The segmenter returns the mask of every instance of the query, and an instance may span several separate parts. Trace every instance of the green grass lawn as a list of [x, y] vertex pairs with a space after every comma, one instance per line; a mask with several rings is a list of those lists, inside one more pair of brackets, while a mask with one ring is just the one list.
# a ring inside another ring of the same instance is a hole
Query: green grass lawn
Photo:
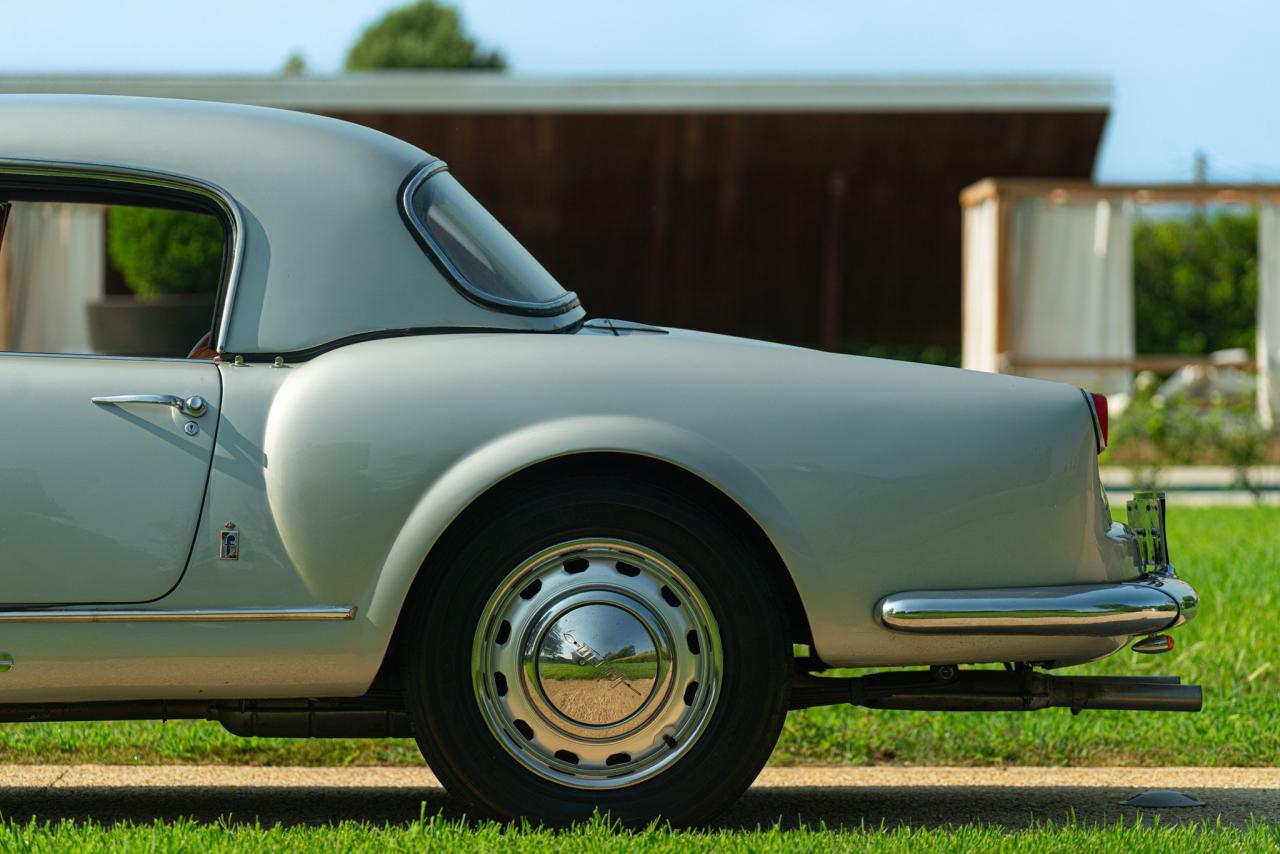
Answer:
[[977, 825], [942, 830], [869, 828], [861, 830], [789, 829], [678, 831], [660, 827], [634, 832], [621, 831], [600, 820], [560, 831], [426, 819], [404, 826], [387, 827], [348, 822], [322, 827], [203, 825], [190, 822], [106, 825], [69, 822], [0, 826], [0, 849], [26, 851], [199, 851], [203, 854], [246, 851], [443, 852], [461, 851], [594, 852], [752, 852], [762, 854], [847, 851], [908, 852], [1031, 852], [1035, 854], [1072, 854], [1085, 850], [1108, 851], [1212, 852], [1276, 850], [1280, 845], [1280, 829], [1260, 825], [1237, 829], [1191, 824], [1173, 827], [1154, 824], [1127, 827], [1041, 826], [1015, 831]]
[[[962, 713], [877, 712], [840, 706], [792, 712], [772, 761], [781, 764], [808, 763], [1015, 764], [1274, 765], [1280, 757], [1280, 635], [1275, 625], [1280, 595], [1280, 509], [1175, 509], [1169, 513], [1172, 556], [1180, 572], [1199, 589], [1204, 601], [1197, 620], [1177, 632], [1178, 649], [1166, 655], [1144, 656], [1124, 651], [1104, 661], [1064, 672], [1085, 674], [1174, 673], [1205, 687], [1205, 710], [1198, 714], [1088, 711], [1074, 717], [1064, 708], [1027, 713]], [[0, 761], [12, 763], [219, 763], [325, 765], [421, 763], [416, 747], [408, 740], [333, 740], [243, 739], [225, 733], [218, 724], [198, 722], [0, 725]]]
[[544, 679], [577, 680], [596, 680], [616, 678], [633, 679], [654, 678], [655, 664], [629, 660], [618, 660], [609, 663], [608, 667], [603, 669], [589, 664], [576, 664], [564, 663], [542, 664], [538, 668], [540, 676]]
[[1280, 508], [1179, 508], [1169, 510], [1170, 554], [1176, 569], [1200, 592], [1202, 604], [1196, 619], [1173, 633], [1177, 643], [1174, 652], [1151, 656], [1122, 651], [1105, 660], [1059, 672], [1077, 674], [1171, 674], [1205, 688], [1204, 710], [1198, 713], [1087, 711], [1073, 717], [1066, 708], [1024, 713], [943, 713], [854, 710], [825, 707], [791, 713], [773, 760], [777, 763], [870, 763], [889, 760], [913, 764], [1136, 765], [1272, 766], [1280, 759], [1280, 638], [1275, 629], [1280, 599]]

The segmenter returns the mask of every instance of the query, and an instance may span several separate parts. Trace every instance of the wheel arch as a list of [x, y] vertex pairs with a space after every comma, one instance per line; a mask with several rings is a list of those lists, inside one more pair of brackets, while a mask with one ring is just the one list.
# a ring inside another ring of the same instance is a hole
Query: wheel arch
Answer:
[[408, 516], [395, 541], [391, 543], [363, 601], [363, 618], [380, 627], [387, 644], [381, 655], [385, 671], [409, 596], [431, 581], [433, 556], [441, 555], [468, 518], [484, 511], [485, 503], [532, 478], [553, 478], [583, 466], [599, 471], [620, 471], [691, 489], [730, 520], [752, 544], [785, 606], [789, 629], [798, 642], [812, 644], [812, 634], [801, 588], [791, 568], [813, 564], [808, 544], [793, 516], [752, 468], [700, 435], [657, 421], [616, 416], [593, 416], [562, 419], [527, 426], [476, 448], [439, 475]]
[[[429, 551], [405, 596], [404, 604], [424, 585], [429, 586], [433, 577], [431, 556], [445, 553], [453, 546], [449, 538], [466, 529], [469, 519], [485, 513], [488, 504], [499, 500], [508, 491], [528, 488], [530, 484], [551, 482], [571, 474], [598, 472], [635, 478], [696, 495], [700, 504], [712, 508], [748, 542], [752, 552], [760, 557], [763, 568], [785, 606], [788, 628], [795, 643], [812, 644], [812, 635], [806, 611], [791, 573], [777, 548], [756, 519], [723, 490], [702, 477], [670, 461], [624, 451], [594, 451], [574, 453], [543, 460], [511, 474], [490, 486], [453, 519]], [[402, 623], [405, 604], [401, 605], [397, 631]]]

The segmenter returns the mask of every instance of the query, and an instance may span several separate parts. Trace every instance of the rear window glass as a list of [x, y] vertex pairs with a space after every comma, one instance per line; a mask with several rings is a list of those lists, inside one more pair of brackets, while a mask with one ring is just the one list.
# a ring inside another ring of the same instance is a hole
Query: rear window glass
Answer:
[[508, 308], [556, 312], [570, 308], [576, 301], [502, 225], [447, 171], [440, 169], [417, 183], [409, 200], [411, 219], [459, 284], [481, 300]]

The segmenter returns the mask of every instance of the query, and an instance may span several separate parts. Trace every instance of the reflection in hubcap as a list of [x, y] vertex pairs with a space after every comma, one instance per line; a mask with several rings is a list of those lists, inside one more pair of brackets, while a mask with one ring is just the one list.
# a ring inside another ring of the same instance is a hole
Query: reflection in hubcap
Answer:
[[538, 680], [542, 691], [556, 711], [577, 723], [598, 726], [615, 724], [631, 716], [641, 708], [652, 692], [657, 674], [657, 651], [652, 636], [640, 620], [625, 609], [609, 604], [588, 604], [571, 610], [556, 620], [544, 636], [538, 651]]
[[708, 728], [720, 692], [723, 662], [719, 631], [708, 604], [687, 574], [660, 554], [631, 542], [606, 539], [569, 541], [534, 554], [515, 568], [493, 594], [480, 616], [472, 649], [473, 679], [478, 708], [490, 732], [507, 753], [535, 775], [580, 789], [617, 789], [650, 779], [683, 757]]

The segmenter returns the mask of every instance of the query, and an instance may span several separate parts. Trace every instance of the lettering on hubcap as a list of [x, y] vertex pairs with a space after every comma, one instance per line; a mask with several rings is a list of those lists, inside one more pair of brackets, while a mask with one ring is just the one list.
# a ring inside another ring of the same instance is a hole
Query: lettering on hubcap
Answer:
[[635, 689], [629, 681], [611, 665], [611, 663], [588, 645], [580, 641], [570, 632], [566, 632], [561, 635], [574, 649], [580, 659], [597, 670], [607, 680], [609, 687], [614, 688], [620, 684], [624, 686], [638, 697], [644, 698], [640, 691]]

